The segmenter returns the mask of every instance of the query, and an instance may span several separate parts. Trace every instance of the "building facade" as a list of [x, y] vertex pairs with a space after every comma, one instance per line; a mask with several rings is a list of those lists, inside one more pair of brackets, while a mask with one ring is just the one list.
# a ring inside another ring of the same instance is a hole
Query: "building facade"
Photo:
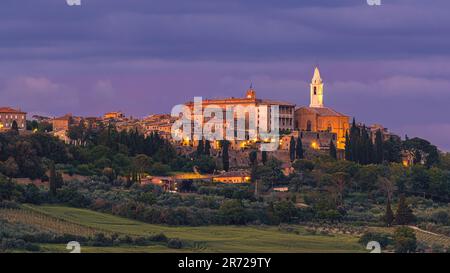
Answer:
[[310, 86], [310, 107], [300, 107], [295, 112], [295, 129], [300, 131], [309, 132], [330, 132], [336, 134], [336, 147], [339, 149], [345, 149], [345, 136], [349, 129], [349, 117], [330, 108], [324, 106], [324, 92], [323, 81], [320, 75], [319, 69], [315, 68], [314, 74]]
[[[202, 101], [202, 110], [199, 118], [194, 112], [194, 102], [189, 102], [184, 105], [189, 107], [192, 113], [192, 120], [202, 120], [204, 124], [210, 120], [210, 119], [203, 117], [204, 109], [209, 106], [218, 107], [223, 110], [223, 125], [219, 125], [224, 127], [224, 134], [226, 131], [226, 109], [232, 107], [245, 109], [245, 139], [240, 139], [231, 143], [231, 148], [242, 148], [242, 144], [245, 142], [247, 146], [251, 142], [256, 142], [265, 141], [260, 136], [259, 131], [262, 125], [259, 122], [260, 115], [264, 115], [258, 111], [260, 106], [267, 106], [268, 111], [267, 116], [267, 128], [270, 129], [271, 125], [272, 114], [270, 110], [272, 106], [278, 106], [279, 112], [279, 131], [292, 131], [294, 128], [294, 117], [295, 105], [290, 103], [272, 100], [260, 99], [257, 98], [255, 89], [251, 86], [247, 91], [245, 97], [241, 98], [209, 99]], [[246, 109], [255, 109], [258, 118], [255, 123], [257, 139], [250, 139], [249, 113]], [[240, 135], [236, 128], [238, 116], [234, 112], [235, 136]], [[191, 138], [189, 141], [191, 145], [195, 145]]]
[[12, 129], [14, 123], [16, 123], [19, 130], [25, 130], [26, 128], [26, 113], [22, 111], [19, 108], [18, 110], [8, 107], [1, 107], [0, 110], [0, 131], [3, 130], [8, 130]]

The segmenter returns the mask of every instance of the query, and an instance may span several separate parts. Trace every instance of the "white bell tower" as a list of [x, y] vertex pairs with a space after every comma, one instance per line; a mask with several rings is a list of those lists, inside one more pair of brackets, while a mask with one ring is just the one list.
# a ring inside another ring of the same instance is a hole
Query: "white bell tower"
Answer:
[[310, 107], [316, 107], [320, 108], [323, 107], [323, 81], [322, 81], [318, 67], [316, 67], [314, 71], [314, 73], [311, 84], [310, 85], [310, 92], [311, 96], [310, 101]]

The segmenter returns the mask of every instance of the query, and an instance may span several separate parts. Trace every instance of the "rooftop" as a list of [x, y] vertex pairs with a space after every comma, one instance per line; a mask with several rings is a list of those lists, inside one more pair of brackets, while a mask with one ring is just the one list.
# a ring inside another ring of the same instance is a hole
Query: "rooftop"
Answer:
[[0, 107], [0, 113], [8, 113], [21, 114], [25, 114], [25, 112], [23, 112], [19, 109], [17, 109], [17, 110], [10, 107]]
[[298, 109], [306, 109], [315, 113], [321, 116], [338, 116], [347, 117], [347, 115], [343, 114], [332, 109], [328, 107], [301, 107]]

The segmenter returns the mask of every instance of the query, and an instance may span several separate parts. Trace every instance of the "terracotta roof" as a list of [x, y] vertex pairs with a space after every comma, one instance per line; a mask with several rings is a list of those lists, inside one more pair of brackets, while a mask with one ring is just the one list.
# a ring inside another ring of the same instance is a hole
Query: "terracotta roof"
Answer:
[[[203, 106], [204, 105], [217, 104], [245, 104], [243, 103], [254, 104], [252, 103], [259, 104], [279, 105], [290, 106], [294, 106], [296, 105], [288, 102], [287, 102], [272, 100], [261, 99], [247, 98], [237, 98], [231, 97], [233, 98], [213, 99], [206, 99], [202, 101]], [[185, 105], [190, 106], [194, 104], [193, 100], [185, 103]]]
[[52, 120], [69, 120], [73, 117], [70, 115], [66, 115], [64, 116], [55, 118]]
[[0, 107], [0, 113], [10, 113], [25, 114], [25, 112], [22, 112], [20, 109], [18, 110], [8, 107]]
[[347, 117], [347, 115], [340, 113], [330, 108], [326, 107], [302, 107], [298, 109], [305, 109], [314, 112], [319, 115], [322, 116], [338, 116]]

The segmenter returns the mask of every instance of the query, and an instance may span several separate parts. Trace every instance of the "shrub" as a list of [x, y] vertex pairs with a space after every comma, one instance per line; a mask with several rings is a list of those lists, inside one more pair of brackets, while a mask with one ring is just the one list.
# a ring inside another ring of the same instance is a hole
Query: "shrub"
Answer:
[[177, 249], [181, 249], [183, 247], [183, 243], [180, 239], [176, 238], [174, 238], [169, 240], [167, 246], [170, 248]]
[[416, 251], [417, 245], [417, 241], [416, 236], [414, 230], [408, 227], [400, 227], [398, 228], [397, 228], [394, 234], [395, 247], [395, 251], [398, 253], [413, 253]]

